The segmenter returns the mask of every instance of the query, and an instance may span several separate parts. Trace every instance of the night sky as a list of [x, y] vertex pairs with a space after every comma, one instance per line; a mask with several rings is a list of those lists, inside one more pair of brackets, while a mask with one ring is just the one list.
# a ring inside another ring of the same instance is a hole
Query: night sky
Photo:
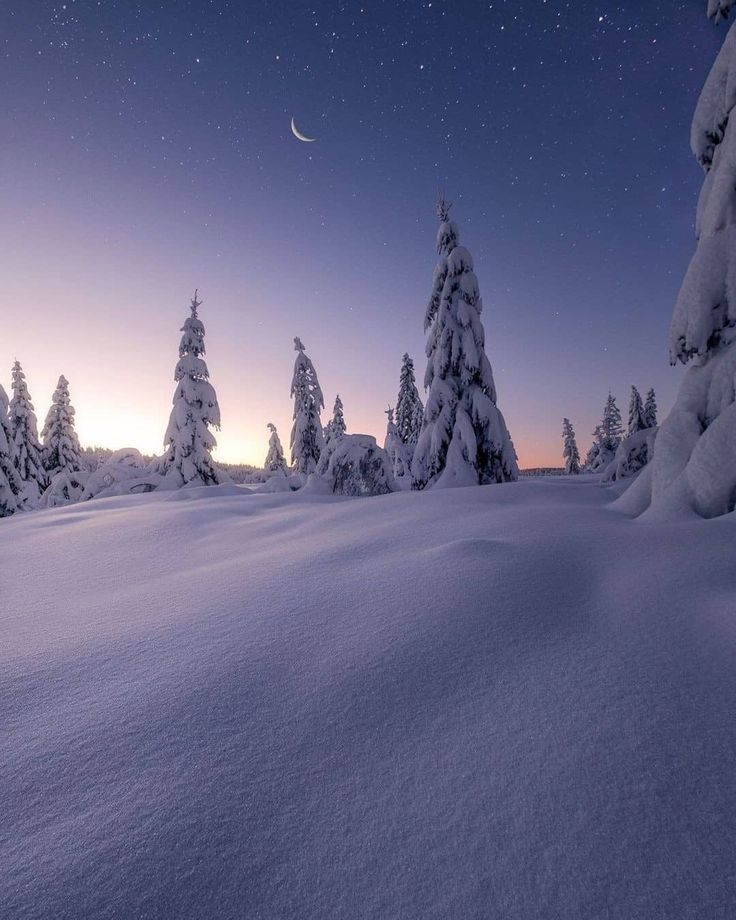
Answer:
[[[180, 328], [196, 285], [204, 301], [208, 364], [224, 416], [218, 458], [261, 463], [271, 420], [288, 443], [293, 336], [301, 336], [320, 376], [329, 409], [339, 390], [349, 430], [384, 436], [386, 404], [396, 400], [401, 354], [413, 354], [421, 381], [425, 364], [422, 322], [436, 257], [434, 199], [440, 188], [454, 201], [453, 216], [474, 259], [484, 304], [486, 343], [504, 413], [523, 466], [561, 463], [561, 417], [573, 419], [583, 454], [610, 388], [625, 413], [630, 386], [656, 387], [661, 407], [671, 405], [681, 374], [667, 364], [666, 340], [673, 302], [694, 246], [692, 221], [702, 175], [689, 150], [689, 123], [698, 93], [726, 32], [706, 20], [705, 0], [605, 2], [398, 2], [150, 2], [3, 0], [0, 4], [3, 222], [0, 226], [5, 322], [0, 341], [0, 380], [8, 388], [12, 358], [21, 359], [41, 419], [59, 372], [69, 377], [82, 442], [158, 451], [169, 413]], [[291, 116], [316, 143], [302, 144], [289, 132]]]

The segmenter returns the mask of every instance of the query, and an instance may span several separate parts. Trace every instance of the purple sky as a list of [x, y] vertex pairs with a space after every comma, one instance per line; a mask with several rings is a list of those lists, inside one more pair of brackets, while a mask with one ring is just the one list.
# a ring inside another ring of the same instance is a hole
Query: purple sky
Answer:
[[[21, 359], [41, 421], [59, 372], [69, 377], [82, 442], [159, 451], [169, 412], [180, 327], [195, 285], [201, 290], [209, 367], [224, 416], [218, 458], [262, 463], [270, 420], [288, 443], [293, 336], [300, 335], [317, 369], [330, 408], [336, 391], [342, 396], [348, 429], [384, 436], [386, 404], [395, 403], [401, 354], [411, 352], [421, 381], [425, 365], [422, 320], [435, 262], [433, 200], [439, 187], [452, 199], [463, 242], [474, 256], [483, 300], [487, 345], [503, 410], [523, 466], [560, 463], [562, 416], [572, 418], [584, 453], [610, 388], [625, 413], [631, 384], [656, 387], [661, 407], [669, 407], [681, 375], [667, 364], [666, 339], [674, 299], [692, 249], [694, 208], [701, 177], [688, 148], [689, 122], [699, 89], [726, 30], [707, 23], [704, 1], [594, 4], [575, 2], [288, 3], [184, 2], [165, 4], [80, 0], [59, 4], [8, 1], [0, 9], [3, 141], [0, 158], [4, 220], [0, 226], [7, 322], [0, 340], [0, 381], [8, 388], [12, 359]], [[291, 115], [316, 144], [300, 144], [288, 130]]]

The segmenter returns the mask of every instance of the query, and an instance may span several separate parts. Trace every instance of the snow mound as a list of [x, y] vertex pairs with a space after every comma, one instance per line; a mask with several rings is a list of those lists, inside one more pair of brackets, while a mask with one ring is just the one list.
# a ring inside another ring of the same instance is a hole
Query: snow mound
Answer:
[[210, 487], [206, 504], [163, 500], [161, 492], [88, 503], [0, 520], [0, 552], [5, 573], [0, 608], [0, 687], [2, 691], [0, 913], [11, 920], [78, 920], [82, 918], [258, 918], [422, 920], [590, 920], [594, 918], [727, 918], [735, 899], [736, 705], [735, 516], [666, 524], [611, 513], [595, 476], [525, 480], [504, 486], [389, 494], [361, 502], [307, 494], [236, 496]]

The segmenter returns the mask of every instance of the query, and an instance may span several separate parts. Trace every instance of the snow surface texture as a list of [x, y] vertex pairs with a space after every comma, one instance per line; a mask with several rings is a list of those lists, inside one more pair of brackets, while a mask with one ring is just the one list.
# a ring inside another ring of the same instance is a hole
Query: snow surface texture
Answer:
[[353, 500], [296, 493], [263, 496], [231, 485], [108, 499], [0, 521], [0, 548], [6, 572], [1, 609], [2, 744], [0, 748], [1, 916], [18, 920], [262, 918], [266, 920], [496, 920], [724, 920], [734, 915], [736, 835], [736, 638], [733, 516], [663, 525], [613, 514], [595, 477], [581, 476]]

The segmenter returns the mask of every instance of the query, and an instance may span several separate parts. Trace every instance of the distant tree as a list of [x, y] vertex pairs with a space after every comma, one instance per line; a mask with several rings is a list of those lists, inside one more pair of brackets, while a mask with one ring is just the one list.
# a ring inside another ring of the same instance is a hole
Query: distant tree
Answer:
[[320, 411], [324, 406], [324, 399], [312, 361], [305, 353], [304, 346], [297, 336], [294, 343], [297, 354], [291, 387], [291, 395], [294, 400], [293, 423], [290, 442], [292, 457], [292, 465], [297, 473], [305, 475], [315, 472], [324, 442]]
[[428, 335], [426, 350], [428, 360], [424, 383], [428, 391], [422, 426], [412, 462], [413, 485], [419, 489], [436, 484], [447, 486], [494, 483], [518, 479], [518, 468], [516, 454], [504, 419], [496, 404], [496, 393], [491, 366], [485, 352], [485, 336], [481, 319], [482, 303], [470, 253], [460, 245], [457, 224], [449, 219], [450, 204], [441, 196], [436, 205], [440, 222], [436, 247], [441, 258], [434, 272], [432, 292], [426, 312], [424, 325]]
[[573, 426], [569, 419], [565, 418], [563, 421], [563, 456], [565, 464], [565, 471], [567, 475], [580, 474], [580, 456], [574, 432]]
[[623, 434], [621, 413], [616, 403], [615, 398], [609, 393], [604, 409], [601, 425], [602, 442], [601, 442], [603, 449], [615, 453]]
[[38, 435], [37, 420], [22, 368], [19, 362], [15, 361], [12, 371], [12, 396], [9, 406], [9, 417], [11, 440], [10, 448], [15, 466], [23, 482], [24, 500], [30, 505], [34, 505], [48, 484], [48, 478], [43, 465], [42, 450]]
[[588, 471], [594, 471], [598, 468], [600, 459], [603, 436], [601, 426], [597, 425], [593, 432], [593, 441], [590, 448], [587, 453], [584, 464], [584, 469]]
[[627, 434], [631, 435], [648, 427], [645, 420], [645, 411], [641, 396], [637, 388], [632, 385], [629, 410]]
[[0, 385], [0, 517], [6, 517], [13, 513], [21, 507], [23, 498], [23, 484], [13, 461], [12, 440], [8, 412], [9, 402], [5, 390]]
[[62, 471], [69, 473], [76, 472], [85, 468], [81, 455], [81, 450], [75, 428], [75, 411], [70, 401], [69, 384], [65, 377], [61, 375], [52, 398], [52, 403], [47, 415], [41, 436], [43, 443], [42, 456], [46, 472], [50, 478]]
[[334, 437], [342, 437], [346, 432], [346, 427], [343, 410], [343, 404], [338, 393], [336, 397], [333, 410], [333, 417], [328, 423], [324, 430], [324, 436], [325, 442]]
[[402, 360], [399, 391], [396, 407], [396, 427], [402, 443], [410, 446], [412, 454], [418, 440], [421, 429], [424, 408], [416, 386], [413, 360], [406, 352]]
[[269, 440], [268, 452], [264, 464], [264, 469], [269, 472], [275, 473], [279, 472], [286, 473], [288, 468], [284, 455], [283, 448], [275, 425], [268, 423], [267, 427], [271, 432]]
[[387, 430], [384, 445], [384, 449], [390, 461], [394, 478], [403, 478], [410, 475], [411, 469], [412, 445], [403, 442], [394, 419], [393, 409], [390, 405], [386, 410], [387, 420]]
[[657, 427], [658, 422], [657, 417], [657, 406], [655, 393], [654, 389], [650, 389], [647, 394], [644, 406], [644, 420], [646, 428], [652, 428]]
[[183, 334], [179, 345], [179, 357], [174, 376], [177, 385], [173, 398], [173, 406], [164, 439], [167, 450], [158, 465], [168, 482], [180, 487], [189, 483], [216, 484], [229, 481], [229, 477], [217, 467], [210, 454], [217, 442], [209, 427], [220, 428], [220, 411], [215, 391], [209, 380], [209, 372], [203, 357], [205, 353], [205, 328], [198, 316], [198, 309], [202, 304], [195, 291], [191, 304], [191, 312], [181, 329]]

